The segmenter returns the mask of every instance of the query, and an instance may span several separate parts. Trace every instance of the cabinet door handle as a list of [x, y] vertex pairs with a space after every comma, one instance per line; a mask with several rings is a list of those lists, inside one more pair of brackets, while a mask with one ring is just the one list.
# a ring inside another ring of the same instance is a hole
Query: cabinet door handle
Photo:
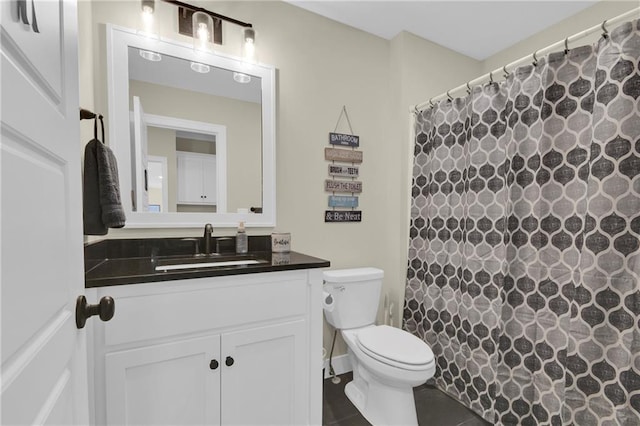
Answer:
[[211, 370], [214, 370], [218, 368], [219, 364], [219, 362], [217, 360], [213, 359], [212, 361], [211, 359], [210, 366], [209, 364]]
[[231, 356], [227, 356], [225, 362], [226, 366], [232, 366], [234, 364], [234, 360]]

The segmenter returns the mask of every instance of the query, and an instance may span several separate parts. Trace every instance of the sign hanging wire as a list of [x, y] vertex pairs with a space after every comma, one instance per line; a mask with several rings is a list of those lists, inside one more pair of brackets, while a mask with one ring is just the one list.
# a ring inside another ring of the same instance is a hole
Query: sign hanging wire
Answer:
[[334, 132], [335, 134], [337, 131], [337, 129], [341, 119], [343, 115], [344, 115], [347, 121], [348, 127], [349, 125], [350, 134], [352, 135], [354, 134], [349, 118], [346, 107], [344, 104], [340, 114], [335, 127]]

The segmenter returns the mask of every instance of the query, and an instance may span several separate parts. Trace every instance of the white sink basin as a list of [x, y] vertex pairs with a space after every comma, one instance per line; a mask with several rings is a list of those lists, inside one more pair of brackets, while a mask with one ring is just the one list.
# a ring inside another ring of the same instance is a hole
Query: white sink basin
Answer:
[[202, 263], [173, 264], [169, 265], [156, 266], [155, 271], [168, 271], [172, 270], [193, 269], [197, 269], [217, 267], [228, 266], [237, 266], [255, 264], [261, 263], [265, 263], [258, 260], [252, 259], [245, 260], [240, 260], [222, 261]]

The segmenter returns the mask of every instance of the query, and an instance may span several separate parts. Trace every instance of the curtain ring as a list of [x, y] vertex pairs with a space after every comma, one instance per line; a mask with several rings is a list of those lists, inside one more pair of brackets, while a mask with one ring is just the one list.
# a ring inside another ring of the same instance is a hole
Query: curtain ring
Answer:
[[607, 20], [604, 20], [602, 23], [601, 27], [603, 31], [602, 37], [605, 39], [609, 38], [608, 37], [608, 29], [607, 31], [606, 26]]
[[533, 66], [537, 66], [538, 62], [537, 54], [537, 50], [533, 52]]
[[506, 65], [503, 66], [504, 78], [507, 78], [509, 75], [509, 73], [506, 68]]
[[419, 110], [417, 109], [417, 105], [414, 106], [414, 111], [416, 115], [419, 115]]
[[469, 84], [469, 82], [467, 82], [466, 85], [467, 89], [467, 93], [470, 94], [471, 94], [472, 90]]
[[495, 82], [493, 81], [492, 70], [489, 74], [489, 84], [493, 84]]
[[429, 101], [430, 106], [433, 108], [434, 106], [433, 102], [432, 104], [432, 99], [434, 98], [430, 98]]
[[565, 48], [564, 53], [566, 56], [569, 52], [568, 42], [568, 38], [569, 37], [565, 38], [564, 43]]
[[449, 89], [446, 93], [447, 97], [449, 101], [452, 101], [453, 99], [450, 94], [449, 91], [450, 93]]

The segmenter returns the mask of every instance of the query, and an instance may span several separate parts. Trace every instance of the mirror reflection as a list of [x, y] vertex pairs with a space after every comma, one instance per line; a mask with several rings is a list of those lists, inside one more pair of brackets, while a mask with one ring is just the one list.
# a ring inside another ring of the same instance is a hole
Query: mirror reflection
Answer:
[[260, 77], [128, 46], [128, 67], [129, 107], [131, 114], [132, 209], [136, 212], [181, 213], [232, 213], [262, 206], [262, 82]]

